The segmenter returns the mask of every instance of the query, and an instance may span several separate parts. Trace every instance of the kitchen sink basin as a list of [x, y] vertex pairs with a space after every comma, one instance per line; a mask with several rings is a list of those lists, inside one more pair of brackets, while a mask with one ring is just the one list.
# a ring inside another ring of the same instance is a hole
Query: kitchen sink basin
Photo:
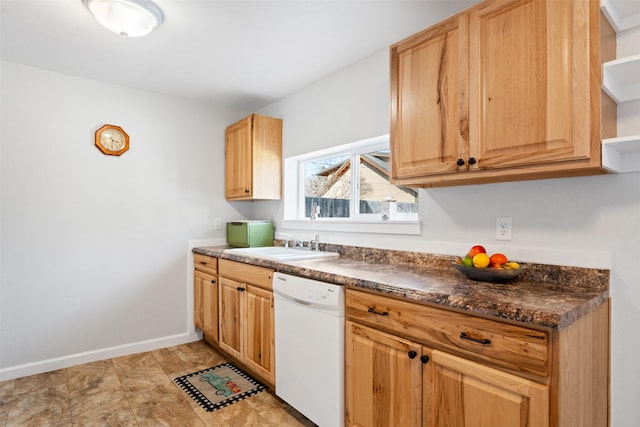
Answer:
[[274, 261], [289, 261], [328, 258], [334, 258], [339, 257], [339, 253], [334, 252], [310, 250], [306, 248], [295, 248], [276, 246], [269, 247], [262, 247], [242, 248], [226, 249], [224, 252], [228, 254], [258, 258]]

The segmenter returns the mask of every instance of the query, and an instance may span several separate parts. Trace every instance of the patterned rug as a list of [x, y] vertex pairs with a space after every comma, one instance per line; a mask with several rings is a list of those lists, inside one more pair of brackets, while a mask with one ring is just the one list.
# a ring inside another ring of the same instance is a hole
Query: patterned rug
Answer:
[[174, 380], [181, 388], [203, 408], [209, 412], [217, 410], [230, 405], [264, 390], [266, 387], [262, 384], [230, 363], [225, 363], [220, 365], [176, 378]]

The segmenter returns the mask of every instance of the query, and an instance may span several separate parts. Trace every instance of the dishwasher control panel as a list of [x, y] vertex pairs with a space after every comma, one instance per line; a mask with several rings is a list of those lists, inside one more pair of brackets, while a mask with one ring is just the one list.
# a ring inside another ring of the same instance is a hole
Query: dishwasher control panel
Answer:
[[292, 300], [298, 303], [316, 307], [320, 309], [336, 311], [340, 313], [344, 313], [344, 287], [342, 286], [276, 272], [273, 277], [273, 290], [276, 297]]

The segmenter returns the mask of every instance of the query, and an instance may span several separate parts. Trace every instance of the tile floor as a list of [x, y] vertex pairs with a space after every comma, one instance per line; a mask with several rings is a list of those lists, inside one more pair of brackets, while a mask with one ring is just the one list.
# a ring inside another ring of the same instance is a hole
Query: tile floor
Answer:
[[109, 426], [168, 426], [299, 427], [312, 427], [312, 423], [268, 391], [264, 391], [218, 411], [206, 412], [172, 381], [176, 377], [223, 363], [228, 360], [203, 341], [81, 365], [41, 374], [0, 382], [0, 426]]

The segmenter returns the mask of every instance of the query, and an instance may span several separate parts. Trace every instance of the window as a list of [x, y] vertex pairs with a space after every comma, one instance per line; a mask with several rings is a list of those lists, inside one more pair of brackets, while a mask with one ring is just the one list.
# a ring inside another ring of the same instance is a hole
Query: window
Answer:
[[311, 221], [315, 219], [314, 226], [321, 222], [377, 222], [381, 223], [402, 222], [417, 222], [418, 193], [416, 189], [392, 185], [389, 181], [390, 169], [390, 155], [388, 135], [290, 158], [285, 160], [285, 220]]

